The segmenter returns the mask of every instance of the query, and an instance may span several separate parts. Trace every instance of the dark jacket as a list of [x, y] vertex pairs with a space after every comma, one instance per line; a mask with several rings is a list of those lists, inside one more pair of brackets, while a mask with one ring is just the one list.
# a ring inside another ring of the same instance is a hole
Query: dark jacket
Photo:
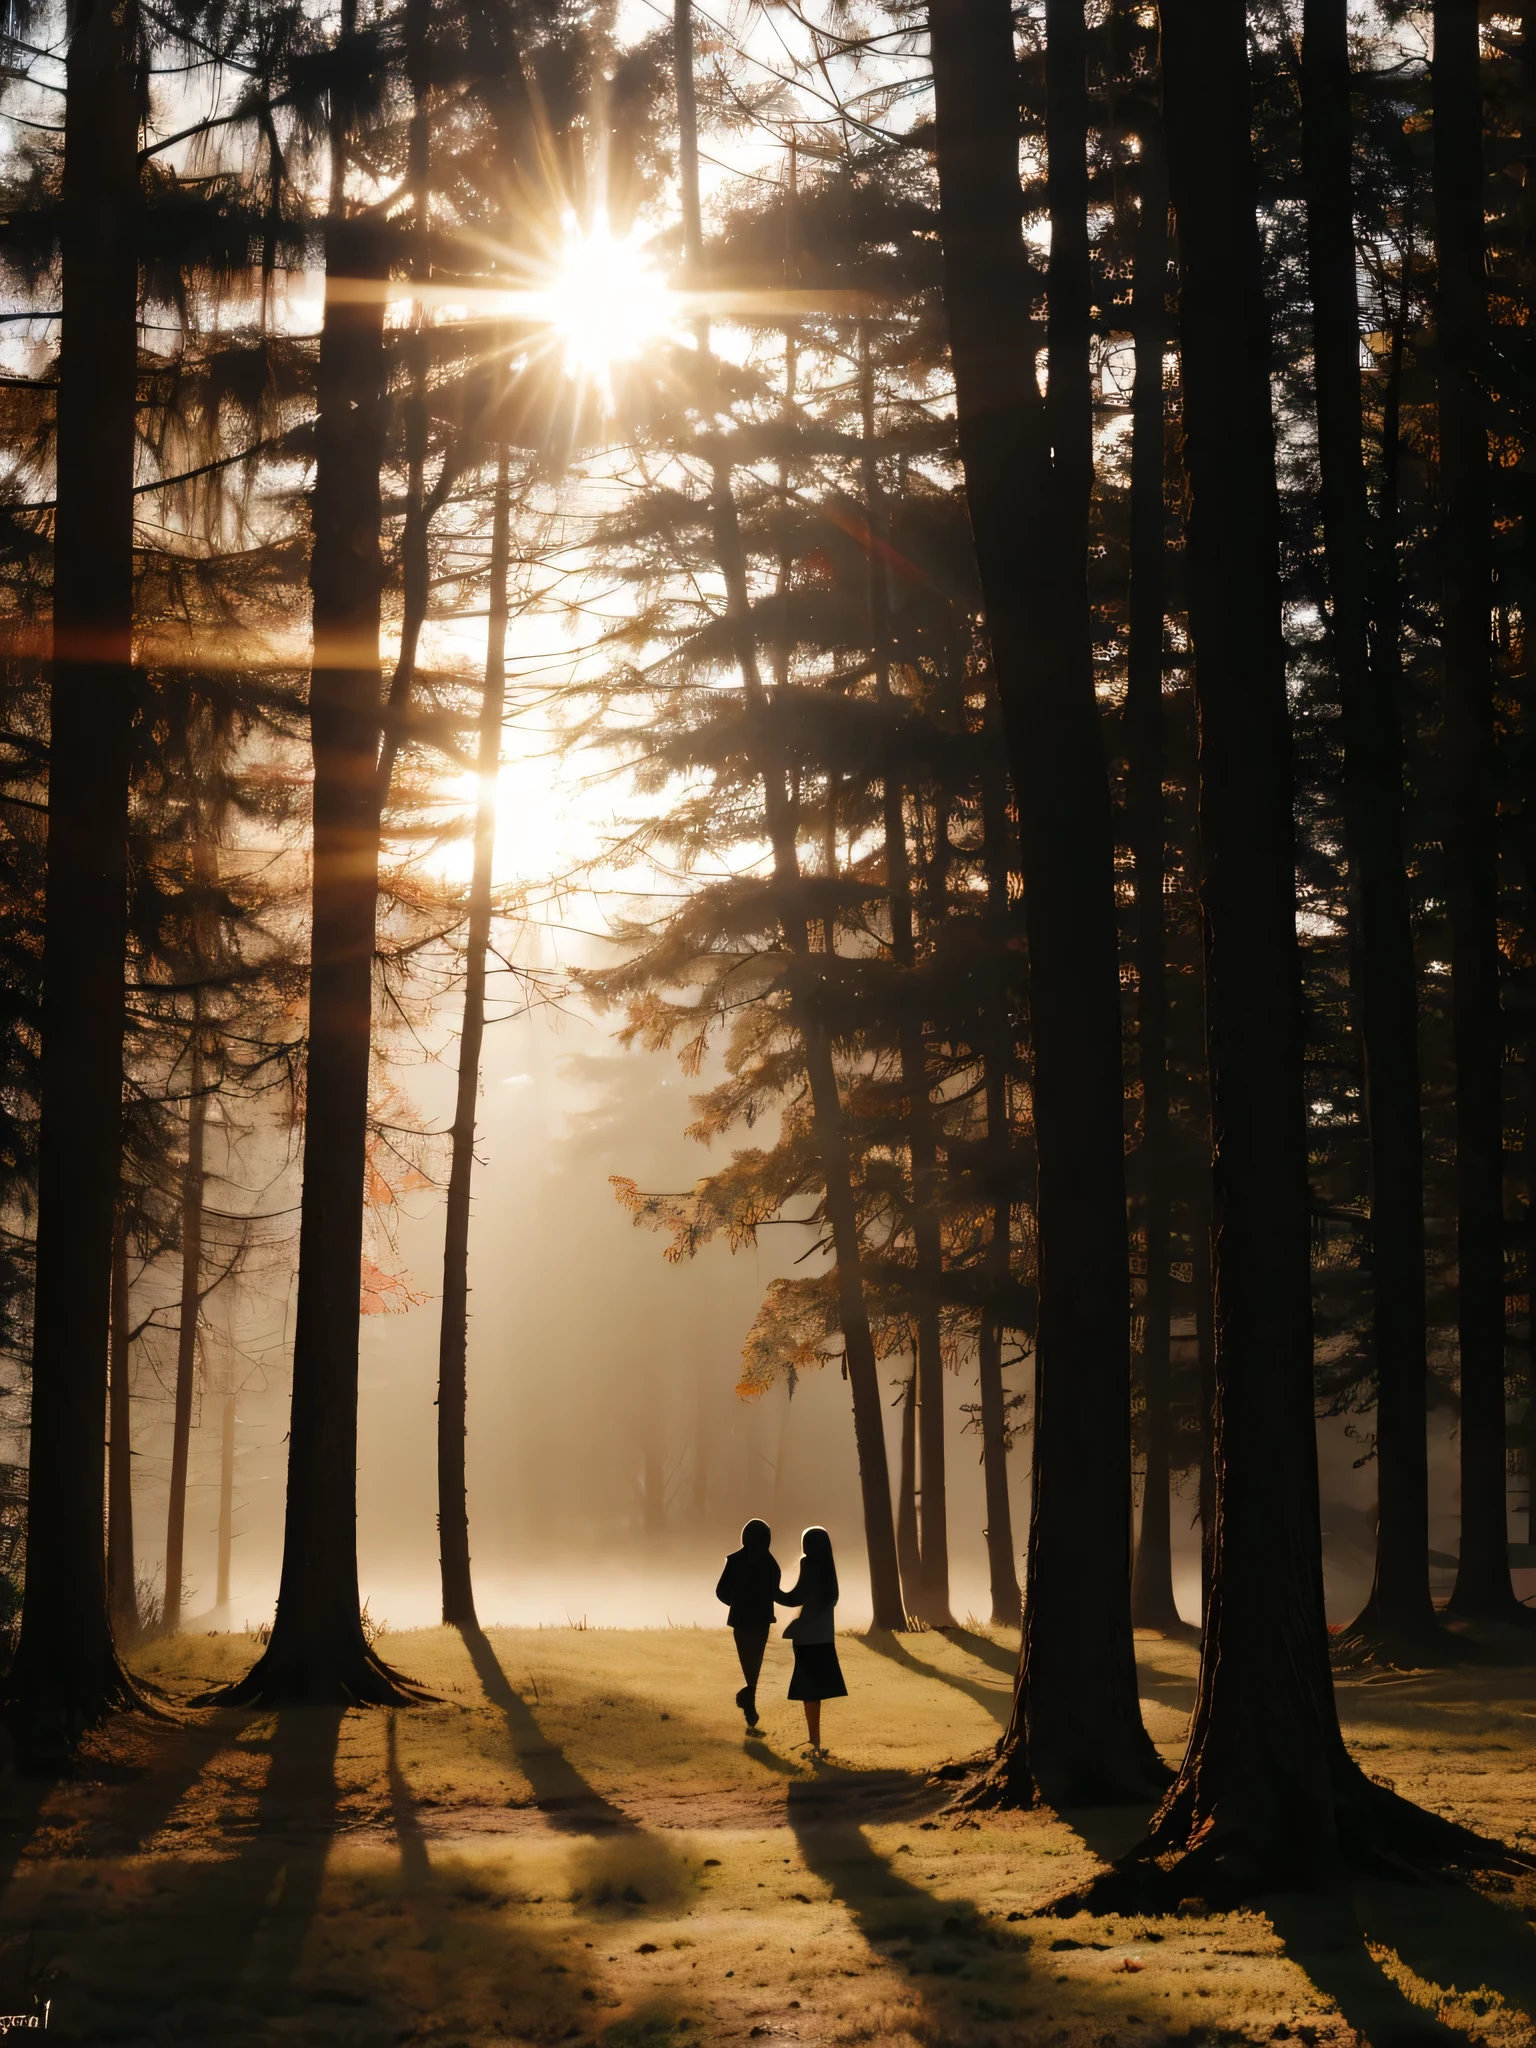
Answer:
[[833, 1643], [835, 1639], [834, 1611], [838, 1595], [835, 1574], [830, 1581], [821, 1570], [803, 1558], [795, 1586], [776, 1595], [780, 1604], [801, 1607], [801, 1613], [792, 1619], [783, 1632], [785, 1637], [803, 1645]]
[[738, 1549], [728, 1555], [716, 1591], [716, 1597], [729, 1605], [727, 1623], [731, 1628], [771, 1626], [775, 1618], [775, 1600], [781, 1585], [780, 1567], [769, 1550]]

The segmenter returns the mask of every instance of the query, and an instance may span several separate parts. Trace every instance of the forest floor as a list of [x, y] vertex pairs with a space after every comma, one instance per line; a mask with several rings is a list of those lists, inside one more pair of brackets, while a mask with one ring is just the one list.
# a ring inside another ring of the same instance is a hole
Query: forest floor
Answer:
[[[47, 1998], [53, 2038], [146, 2047], [430, 2043], [439, 2048], [673, 2048], [745, 2042], [959, 2048], [1286, 2041], [1344, 2044], [1536, 2044], [1536, 1894], [1369, 1882], [1325, 1896], [1276, 1896], [1229, 1914], [1190, 1898], [1169, 1918], [1032, 1915], [1137, 1837], [1144, 1813], [1028, 1814], [955, 1824], [932, 1768], [990, 1744], [1006, 1717], [1016, 1638], [978, 1629], [840, 1640], [850, 1697], [825, 1709], [830, 1762], [807, 1758], [800, 1712], [784, 1699], [790, 1648], [769, 1645], [762, 1740], [747, 1740], [731, 1700], [739, 1680], [725, 1632], [563, 1629], [385, 1635], [381, 1652], [436, 1693], [439, 1702], [396, 1712], [180, 1710], [172, 1723], [119, 1721], [93, 1740], [71, 1779], [0, 1784], [0, 2021]], [[1339, 1684], [1340, 1707], [1355, 1752], [1405, 1793], [1507, 1840], [1530, 1842], [1536, 1822], [1536, 1671], [1482, 1670]], [[1194, 1691], [1193, 1649], [1155, 1636], [1138, 1642], [1148, 1726], [1173, 1762]], [[176, 1702], [244, 1668], [256, 1651], [244, 1636], [178, 1638], [136, 1661]]]

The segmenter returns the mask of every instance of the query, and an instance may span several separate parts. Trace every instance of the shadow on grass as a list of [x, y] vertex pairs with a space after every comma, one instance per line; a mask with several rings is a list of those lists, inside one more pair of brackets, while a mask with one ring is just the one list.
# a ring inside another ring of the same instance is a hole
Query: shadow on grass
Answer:
[[1053, 1808], [1059, 1820], [1073, 1831], [1093, 1854], [1106, 1864], [1113, 1864], [1145, 1839], [1156, 1804], [1149, 1802], [1139, 1804], [1089, 1807]]
[[[41, 1903], [64, 1962], [67, 1989], [59, 2000], [58, 2019], [81, 2038], [216, 2039], [235, 2042], [265, 2038], [264, 2016], [298, 2010], [297, 1978], [303, 1947], [317, 1911], [337, 1810], [335, 1765], [341, 1710], [295, 1709], [276, 1715], [267, 1748], [270, 1768], [256, 1803], [256, 1823], [236, 1855], [225, 1862], [198, 1863], [157, 1855], [126, 1873], [137, 1896], [126, 1911], [95, 1897], [51, 1886]], [[166, 1775], [159, 1804], [167, 1813], [212, 1755], [250, 1716], [218, 1715], [217, 1726], [183, 1731], [202, 1736]]]
[[[507, 2037], [591, 2042], [617, 2004], [598, 1976], [598, 1960], [567, 1937], [563, 1915], [508, 1892], [500, 1872], [441, 1847], [434, 1863], [400, 1759], [396, 1716], [386, 1728], [385, 1771], [397, 1856], [373, 1845], [338, 1862], [336, 1843], [349, 1824], [336, 1769], [343, 1712], [299, 1707], [268, 1716], [219, 1717], [251, 1728], [243, 1747], [268, 1758], [267, 1774], [234, 1854], [213, 1862], [154, 1853], [120, 1866], [87, 1858], [42, 1864], [14, 1887], [4, 1919], [30, 1927], [59, 1963], [52, 2024], [67, 2039], [250, 2048], [286, 2041], [364, 2048], [449, 2027], [477, 2040]], [[185, 1759], [167, 1781], [179, 1785], [195, 1774]], [[610, 1841], [591, 1848], [612, 1855], [625, 1845]]]
[[903, 1876], [869, 1842], [858, 1823], [850, 1819], [830, 1820], [815, 1800], [812, 1786], [793, 1786], [788, 1795], [787, 1816], [806, 1868], [826, 1885], [847, 1910], [861, 1938], [883, 1962], [906, 1971], [931, 2020], [956, 2040], [979, 2041], [978, 2023], [1015, 2019], [1017, 1996], [1032, 1977], [1029, 1937], [990, 1927], [971, 1903], [937, 1898]]
[[1019, 1661], [1019, 1653], [1009, 1649], [1007, 1645], [994, 1642], [989, 1638], [960, 1626], [952, 1626], [938, 1632], [982, 1662], [1013, 1679], [1016, 1674]]
[[914, 1657], [892, 1633], [872, 1628], [857, 1639], [869, 1649], [916, 1675], [942, 1683], [960, 1692], [980, 1706], [1002, 1727], [1006, 1727], [1011, 1712], [1012, 1694], [950, 1672]]
[[486, 1698], [504, 1714], [515, 1757], [533, 1790], [535, 1806], [557, 1830], [582, 1838], [569, 1867], [575, 1883], [570, 1902], [608, 1910], [619, 1920], [647, 1910], [672, 1911], [694, 1887], [697, 1879], [678, 1850], [600, 1794], [543, 1732], [537, 1718], [508, 1680], [491, 1644], [477, 1625], [458, 1625]]
[[477, 1624], [457, 1625], [485, 1696], [504, 1716], [516, 1760], [530, 1783], [536, 1808], [562, 1830], [585, 1834], [601, 1829], [639, 1832], [639, 1823], [597, 1791], [571, 1764], [559, 1746], [549, 1741], [529, 1706], [511, 1685], [490, 1643]]
[[1187, 1715], [1194, 1711], [1198, 1675], [1194, 1672], [1186, 1673], [1167, 1671], [1144, 1659], [1137, 1658], [1137, 1685], [1139, 1697], [1152, 1699], [1161, 1705]]
[[390, 1709], [386, 1737], [386, 1768], [392, 1824], [400, 1852], [402, 1877], [405, 1888], [410, 1892], [423, 1893], [431, 1882], [431, 1864], [425, 1836], [400, 1763], [398, 1743], [398, 1709]]
[[1452, 2029], [1404, 1993], [1367, 1949], [1365, 1932], [1348, 1893], [1331, 1891], [1307, 1895], [1286, 1895], [1259, 1902], [1281, 1939], [1286, 1955], [1304, 1970], [1315, 1986], [1335, 2000], [1346, 2021], [1367, 2041], [1405, 2048], [1430, 2048], [1430, 2044], [1466, 2044], [1466, 2036]]
[[1454, 1986], [1464, 2031], [1489, 2007], [1485, 1994], [1491, 1992], [1524, 2016], [1536, 2015], [1536, 1936], [1523, 1913], [1468, 1885], [1423, 1887], [1377, 1882], [1356, 1887], [1355, 1906], [1367, 1941], [1392, 1950], [1416, 1977], [1449, 1993]]
[[750, 1760], [783, 1777], [798, 1780], [803, 1776], [802, 1770], [792, 1759], [782, 1756], [771, 1748], [766, 1738], [761, 1736], [747, 1736], [743, 1744], [743, 1754]]
[[[0, 1787], [0, 1987], [0, 2006], [10, 2014], [33, 2014], [49, 1999], [61, 2015], [70, 2005], [70, 1984], [59, 1966], [77, 1916], [66, 1909], [63, 1927], [29, 1913], [26, 1904], [38, 1890], [51, 1891], [50, 1875], [61, 1870], [86, 1872], [97, 1857], [143, 1853], [243, 1717], [220, 1715], [194, 1724], [124, 1715], [108, 1724], [113, 1732], [129, 1731], [130, 1758], [101, 1753], [99, 1731], [74, 1755], [68, 1771], [18, 1775]], [[80, 1919], [93, 1919], [97, 1901], [83, 1898]]]

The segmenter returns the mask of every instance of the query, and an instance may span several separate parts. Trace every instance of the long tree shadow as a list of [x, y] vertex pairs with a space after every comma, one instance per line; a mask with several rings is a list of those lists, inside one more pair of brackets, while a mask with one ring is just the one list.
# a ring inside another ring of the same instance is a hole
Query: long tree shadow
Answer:
[[516, 1760], [528, 1779], [536, 1807], [558, 1830], [588, 1840], [571, 1867], [578, 1884], [571, 1898], [622, 1917], [643, 1910], [663, 1911], [675, 1907], [697, 1882], [677, 1848], [600, 1794], [546, 1735], [534, 1715], [507, 1679], [493, 1648], [477, 1624], [458, 1625], [487, 1699], [504, 1714]]
[[[227, 1713], [181, 1728], [182, 1750], [154, 1747], [160, 1773], [133, 1772], [131, 1815], [93, 1819], [92, 1851], [40, 1856], [17, 1877], [5, 1919], [35, 1940], [0, 1941], [6, 1993], [32, 1989], [38, 1960], [55, 1963], [53, 2023], [69, 2039], [221, 2044], [221, 2048], [263, 2048], [298, 2029], [309, 2043], [381, 2043], [433, 2026], [444, 2010], [478, 2007], [477, 2039], [534, 2025], [534, 2039], [574, 2039], [596, 2027], [597, 2009], [613, 2004], [591, 1957], [504, 1889], [504, 1880], [449, 1845], [433, 1861], [399, 1751], [404, 1715], [386, 1722], [383, 1764], [398, 1864], [370, 1844], [333, 1867], [337, 1837], [368, 1816], [337, 1780], [342, 1711], [309, 1707], [269, 1716]], [[579, 1845], [572, 1868], [605, 1919], [629, 1920], [646, 1907], [632, 1902], [637, 1876], [654, 1904], [679, 1888], [670, 1848], [632, 1831], [621, 1839]], [[219, 1838], [178, 1855], [160, 1826], [222, 1745], [267, 1762], [265, 1778], [248, 1800], [218, 1813]]]
[[490, 1643], [477, 1623], [457, 1624], [486, 1699], [504, 1715], [516, 1760], [528, 1779], [537, 1809], [559, 1829], [586, 1834], [598, 1829], [639, 1832], [639, 1824], [591, 1785], [545, 1734], [530, 1708], [509, 1682]]
[[[399, 1755], [399, 1712], [392, 1709], [386, 1735], [386, 1769], [393, 1831], [400, 1854], [400, 1897], [411, 1931], [409, 1942], [393, 1933], [389, 1945], [397, 1956], [411, 1950], [414, 1982], [401, 1988], [425, 2028], [462, 2000], [468, 1982], [502, 2005], [501, 2026], [516, 2027], [519, 2039], [573, 2040], [584, 2031], [578, 2020], [595, 2025], [593, 2006], [610, 2003], [592, 1957], [521, 1919], [506, 1920], [503, 1913], [514, 1901], [497, 1897], [480, 1862], [465, 1870], [452, 1848], [440, 1849], [436, 1865]], [[492, 1916], [467, 1920], [465, 1905], [492, 1908]]]
[[1091, 1807], [1054, 1808], [1057, 1817], [1079, 1837], [1090, 1851], [1104, 1863], [1112, 1865], [1134, 1848], [1146, 1837], [1156, 1803]]
[[992, 2023], [1019, 2020], [1031, 2012], [1031, 2001], [1045, 1994], [1048, 1961], [1039, 1950], [1039, 1937], [994, 1923], [972, 1901], [937, 1897], [898, 1873], [891, 1861], [876, 1850], [854, 1818], [828, 1819], [808, 1785], [790, 1789], [787, 1814], [806, 1868], [830, 1888], [873, 1955], [906, 1975], [926, 2011], [919, 2036], [937, 2041], [970, 2043], [993, 2038]]
[[[1459, 2048], [1484, 2037], [1475, 2022], [1501, 2001], [1522, 2014], [1536, 2011], [1536, 1936], [1515, 1914], [1468, 1889], [1381, 1883], [1259, 1900], [1288, 1956], [1338, 2008], [1359, 2039], [1383, 2048]], [[787, 1811], [806, 1868], [830, 1887], [874, 1955], [909, 1974], [939, 2039], [974, 2039], [978, 2012], [997, 2020], [1021, 2000], [1041, 1992], [1051, 1965], [1042, 1951], [1045, 1938], [990, 1927], [971, 1903], [935, 1897], [899, 1874], [851, 1818], [830, 1819], [805, 1784], [790, 1789]], [[1134, 2010], [1146, 1996], [1114, 1979], [1119, 2020], [1140, 2025], [1148, 2015]], [[1372, 1947], [1393, 1950], [1408, 1973], [1421, 1980], [1419, 1999], [1399, 1985]], [[1104, 1999], [1109, 1984], [1076, 1984], [1072, 2003]], [[1250, 2035], [1217, 2029], [1198, 2038], [1239, 2041]], [[1460, 2025], [1442, 2018], [1448, 1993]], [[1080, 1947], [1077, 1941], [1057, 1938], [1056, 1947]]]
[[430, 1857], [416, 1805], [410, 1794], [399, 1757], [398, 1730], [399, 1710], [390, 1708], [386, 1739], [386, 1769], [392, 1824], [400, 1852], [402, 1875], [407, 1890], [417, 1893], [425, 1892], [431, 1881]]
[[65, 1989], [56, 1972], [61, 1957], [76, 1937], [75, 1881], [97, 1858], [143, 1854], [245, 1716], [222, 1714], [198, 1721], [120, 1716], [110, 1726], [120, 1748], [126, 1731], [129, 1756], [103, 1754], [95, 1737], [76, 1752], [67, 1770], [21, 1775], [5, 1783], [0, 1810], [0, 1995], [9, 2011], [28, 2010], [33, 1988], [55, 1996]]
[[1474, 2019], [1485, 2007], [1479, 1995], [1491, 1991], [1524, 2016], [1536, 2016], [1536, 1936], [1523, 1913], [1465, 1884], [1426, 1887], [1375, 1881], [1356, 1886], [1355, 1907], [1367, 1939], [1394, 1952], [1416, 1977], [1449, 1992], [1453, 1986]]
[[869, 1649], [918, 1676], [940, 1682], [960, 1692], [984, 1709], [1000, 1727], [1006, 1727], [1011, 1711], [1011, 1694], [975, 1680], [970, 1680], [914, 1657], [890, 1632], [872, 1628], [858, 1639]]
[[[1478, 1939], [1467, 1941], [1465, 1925], [1444, 1925], [1463, 1921], [1462, 1903], [1474, 1897], [1459, 1887], [1380, 1883], [1348, 1890], [1337, 1888], [1271, 1897], [1260, 1902], [1290, 1956], [1338, 2006], [1345, 2019], [1363, 2040], [1405, 2048], [1464, 2047], [1469, 2035], [1405, 1992], [1367, 1943], [1393, 1950], [1413, 1974], [1440, 1990], [1453, 1986], [1476, 1994], [1492, 1979], [1487, 1963], [1507, 1963], [1507, 1935], [1490, 1943], [1487, 1928], [1478, 1928]], [[1530, 1956], [1514, 1972], [1534, 1988]], [[1536, 1948], [1527, 1929], [1524, 1943]], [[1480, 1998], [1473, 2011], [1487, 2010]], [[1526, 2012], [1530, 2004], [1514, 2000]]]
[[51, 1800], [63, 1781], [56, 1772], [14, 1778], [4, 1787], [4, 1807], [0, 1814], [0, 1896], [8, 1885], [19, 1864], [45, 1824], [45, 1814]]
[[[67, 1995], [60, 2000], [60, 2019], [87, 2039], [131, 2033], [136, 2025], [155, 2038], [244, 2040], [259, 2014], [291, 2012], [297, 2000], [295, 1982], [305, 1941], [317, 1912], [328, 1850], [337, 1825], [336, 1756], [342, 1710], [307, 1708], [280, 1712], [266, 1745], [269, 1765], [250, 1832], [233, 1858], [215, 1864], [154, 1856], [140, 1874], [141, 1894], [131, 1907], [80, 1925], [78, 1915], [60, 1919], [60, 1938], [69, 1960]], [[188, 1758], [172, 1776], [178, 1784], [196, 1775]], [[252, 1716], [218, 1716], [227, 1737], [231, 1719], [248, 1724]], [[209, 1745], [202, 1741], [194, 1754], [206, 1757]]]
[[48, 1844], [48, 1854], [68, 1858], [139, 1853], [148, 1844], [248, 1716], [226, 1710], [191, 1722], [163, 1718], [137, 1724], [125, 1714], [111, 1724], [116, 1737], [129, 1730], [129, 1756], [102, 1756], [83, 1746], [67, 1770], [15, 1776], [0, 1789], [0, 1893], [38, 1837], [52, 1826], [60, 1838]]
[[956, 1643], [980, 1661], [1012, 1678], [1016, 1675], [1019, 1662], [1019, 1652], [978, 1633], [959, 1626], [951, 1626], [938, 1631], [947, 1639]]
[[330, 1847], [338, 1828], [340, 1799], [335, 1769], [344, 1709], [311, 1706], [278, 1712], [270, 1742], [270, 1768], [258, 1805], [257, 1832], [244, 1859], [238, 1860], [233, 1873], [243, 1898], [264, 1904], [247, 1940], [234, 1944], [241, 1964], [226, 1980], [236, 2000], [275, 2014], [292, 2008], [295, 1982], [305, 1941], [318, 1911]]
[[1138, 1696], [1151, 1698], [1166, 1707], [1187, 1714], [1193, 1712], [1197, 1687], [1197, 1675], [1166, 1671], [1138, 1658], [1137, 1671]]

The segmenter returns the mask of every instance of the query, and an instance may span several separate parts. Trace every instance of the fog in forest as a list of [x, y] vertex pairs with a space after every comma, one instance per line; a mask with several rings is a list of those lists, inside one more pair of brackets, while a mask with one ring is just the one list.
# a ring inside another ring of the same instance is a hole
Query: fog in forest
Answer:
[[[823, 1521], [839, 1547], [850, 1623], [868, 1619], [851, 1414], [836, 1360], [755, 1401], [736, 1395], [740, 1349], [768, 1281], [815, 1248], [810, 1230], [765, 1229], [755, 1250], [713, 1244], [679, 1267], [664, 1262], [662, 1238], [635, 1228], [608, 1185], [612, 1173], [658, 1188], [687, 1187], [708, 1155], [682, 1135], [697, 1080], [680, 1076], [675, 1056], [617, 1049], [608, 1022], [570, 1003], [504, 1020], [487, 1035], [471, 1266], [469, 1486], [477, 1601], [487, 1621], [647, 1625], [719, 1623], [713, 1588], [720, 1557], [748, 1515], [763, 1514], [790, 1557], [801, 1526]], [[442, 1197], [425, 1188], [403, 1198], [397, 1237], [401, 1263], [421, 1303], [363, 1319], [359, 1500], [360, 1582], [372, 1616], [406, 1627], [437, 1620], [434, 1435]], [[236, 1500], [229, 1614], [213, 1616], [220, 1451], [219, 1402], [204, 1392], [191, 1455], [188, 1541], [189, 1623], [254, 1624], [272, 1615], [280, 1558], [288, 1374], [283, 1338], [293, 1308], [277, 1258], [270, 1273], [209, 1302], [209, 1326], [244, 1354], [237, 1427]], [[986, 1611], [980, 1447], [960, 1409], [975, 1398], [973, 1367], [948, 1376], [955, 1611]], [[135, 1496], [141, 1569], [159, 1557], [169, 1445], [159, 1402], [143, 1399], [136, 1434]], [[439, 1126], [451, 1114], [452, 1066], [424, 1061], [399, 1076], [419, 1110]], [[1014, 1461], [1016, 1528], [1026, 1526], [1028, 1475], [1022, 1441]], [[899, 1384], [907, 1362], [889, 1360], [888, 1378]], [[889, 1413], [894, 1469], [899, 1412]]]
[[[712, 1595], [721, 1557], [749, 1515], [770, 1521], [780, 1556], [792, 1561], [803, 1525], [826, 1524], [839, 1551], [847, 1624], [866, 1625], [869, 1609], [851, 1409], [836, 1357], [755, 1399], [736, 1392], [742, 1345], [770, 1280], [821, 1258], [810, 1228], [775, 1224], [737, 1253], [718, 1240], [678, 1265], [617, 1203], [609, 1176], [627, 1176], [649, 1191], [687, 1189], [714, 1157], [685, 1136], [691, 1096], [711, 1084], [713, 1067], [685, 1076], [674, 1054], [619, 1046], [616, 1023], [564, 986], [567, 970], [612, 956], [599, 895], [554, 898], [505, 941], [523, 976], [486, 1036], [471, 1246], [469, 1490], [477, 1600], [485, 1621], [534, 1626], [718, 1626], [723, 1616]], [[251, 1175], [236, 1172], [250, 1208], [278, 1218], [270, 1236], [206, 1301], [189, 1479], [186, 1592], [188, 1627], [258, 1627], [273, 1615], [280, 1564], [295, 1240], [281, 1231], [299, 1182], [295, 1166], [251, 1198]], [[390, 1225], [393, 1287], [363, 1319], [358, 1486], [360, 1583], [372, 1619], [400, 1628], [434, 1624], [441, 1611], [436, 1542], [435, 1403], [443, 1202], [430, 1183], [401, 1194]], [[1375, 1487], [1367, 1416], [1319, 1422], [1328, 1618], [1346, 1622], [1370, 1588]], [[174, 1366], [176, 1265], [170, 1258], [139, 1282], [146, 1299], [163, 1295], [165, 1330], [147, 1329], [135, 1375], [135, 1504], [139, 1572], [159, 1597], [170, 1442], [169, 1371]], [[945, 1375], [953, 1609], [962, 1620], [988, 1610], [980, 1443], [964, 1410], [976, 1397], [974, 1359]], [[443, 1131], [453, 1114], [455, 1001], [450, 992], [431, 1027], [396, 1042], [389, 1078], [427, 1130]], [[1432, 1579], [1440, 1597], [1451, 1587], [1459, 1510], [1454, 1425], [1437, 1417], [1430, 1436]], [[1185, 1619], [1199, 1620], [1199, 1535], [1194, 1474], [1177, 1479], [1173, 1511], [1174, 1587]], [[237, 1386], [229, 1603], [216, 1604], [223, 1394]], [[1028, 1524], [1030, 1436], [1016, 1435], [1009, 1471], [1021, 1571]], [[890, 1468], [899, 1470], [900, 1397], [911, 1359], [885, 1360]], [[1193, 1326], [1178, 1324], [1175, 1348], [1193, 1359]], [[1516, 1592], [1536, 1591], [1516, 1546]], [[1029, 1360], [1010, 1369], [1010, 1388], [1028, 1388]], [[1522, 1481], [1510, 1497], [1520, 1534]]]

